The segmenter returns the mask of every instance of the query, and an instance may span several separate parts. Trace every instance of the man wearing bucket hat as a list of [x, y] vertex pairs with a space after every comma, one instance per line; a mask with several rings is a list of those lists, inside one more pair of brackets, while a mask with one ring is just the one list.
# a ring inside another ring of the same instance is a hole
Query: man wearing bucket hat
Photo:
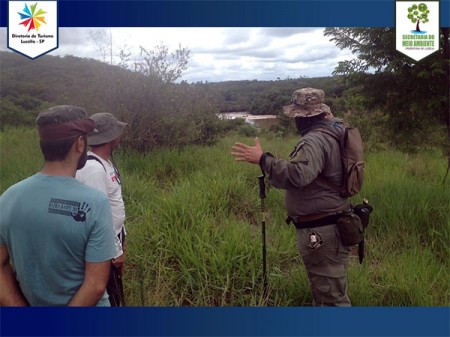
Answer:
[[54, 107], [39, 114], [36, 121], [40, 140], [40, 145], [45, 161], [43, 169], [38, 173], [12, 186], [4, 192], [0, 198], [0, 305], [11, 306], [31, 305], [36, 306], [61, 306], [65, 305], [80, 306], [109, 306], [109, 302], [105, 291], [111, 264], [115, 251], [113, 241], [114, 233], [111, 227], [111, 208], [107, 199], [103, 193], [82, 184], [74, 178], [77, 169], [85, 165], [87, 147], [86, 134], [94, 130], [95, 122], [89, 118], [86, 111], [80, 107], [65, 105]]
[[236, 160], [260, 165], [261, 169], [269, 175], [269, 182], [273, 187], [285, 190], [285, 205], [289, 221], [296, 225], [297, 245], [307, 271], [313, 298], [313, 305], [322, 306], [351, 306], [350, 300], [347, 295], [347, 282], [346, 278], [348, 259], [351, 248], [342, 244], [337, 231], [336, 222], [341, 212], [349, 207], [348, 199], [342, 197], [330, 183], [339, 185], [342, 178], [342, 171], [339, 144], [331, 137], [316, 130], [320, 128], [338, 134], [343, 128], [325, 117], [331, 115], [331, 110], [324, 102], [324, 91], [312, 88], [304, 88], [293, 92], [291, 104], [283, 108], [286, 115], [293, 117], [301, 138], [291, 154], [289, 160], [278, 159], [268, 152], [264, 152], [257, 137], [254, 146], [238, 143], [232, 147], [232, 154]]
[[112, 262], [113, 267], [111, 270], [107, 288], [110, 302], [112, 306], [124, 306], [124, 299], [122, 281], [122, 276], [125, 260], [125, 237], [126, 233], [124, 224], [125, 220], [125, 208], [122, 195], [121, 178], [118, 170], [113, 160], [113, 152], [119, 145], [121, 135], [127, 124], [118, 120], [111, 113], [103, 112], [92, 115], [91, 118], [95, 121], [97, 132], [88, 135], [88, 145], [92, 148], [88, 153], [88, 160], [84, 168], [77, 172], [76, 177], [82, 182], [101, 191], [107, 195], [111, 205], [113, 220], [112, 225], [116, 235], [115, 239], [116, 253]]

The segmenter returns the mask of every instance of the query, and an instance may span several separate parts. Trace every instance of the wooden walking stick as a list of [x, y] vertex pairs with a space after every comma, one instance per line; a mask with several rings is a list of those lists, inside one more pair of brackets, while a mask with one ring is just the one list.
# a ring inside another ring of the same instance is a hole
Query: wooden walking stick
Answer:
[[259, 195], [261, 202], [262, 224], [262, 246], [263, 268], [263, 295], [265, 299], [267, 296], [267, 288], [268, 284], [267, 280], [266, 259], [266, 240], [265, 219], [266, 215], [265, 204], [265, 197], [266, 199], [265, 190], [265, 175], [264, 171], [262, 175], [258, 176], [259, 184]]

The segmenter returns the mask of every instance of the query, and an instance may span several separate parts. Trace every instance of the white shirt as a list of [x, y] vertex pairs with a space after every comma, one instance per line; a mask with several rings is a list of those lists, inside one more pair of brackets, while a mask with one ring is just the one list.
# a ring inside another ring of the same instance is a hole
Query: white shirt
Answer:
[[103, 166], [95, 160], [88, 160], [83, 168], [76, 173], [76, 178], [83, 183], [99, 190], [105, 193], [109, 199], [112, 211], [113, 226], [116, 236], [116, 258], [123, 254], [121, 241], [118, 236], [124, 228], [125, 216], [125, 209], [122, 194], [122, 190], [119, 176], [114, 168], [113, 164], [109, 161], [104, 160], [97, 155], [90, 151], [89, 150], [88, 154], [96, 157], [102, 162]]

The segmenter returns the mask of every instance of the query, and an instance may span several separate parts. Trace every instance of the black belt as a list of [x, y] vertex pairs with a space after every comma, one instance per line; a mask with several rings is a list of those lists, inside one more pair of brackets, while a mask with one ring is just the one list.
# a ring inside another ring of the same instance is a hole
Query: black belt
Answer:
[[335, 224], [337, 223], [337, 221], [341, 215], [337, 214], [338, 215], [332, 215], [321, 218], [317, 220], [309, 221], [303, 221], [294, 222], [292, 218], [288, 217], [289, 218], [285, 221], [289, 224], [290, 222], [294, 223], [295, 227], [299, 229], [308, 228], [312, 228], [325, 226]]

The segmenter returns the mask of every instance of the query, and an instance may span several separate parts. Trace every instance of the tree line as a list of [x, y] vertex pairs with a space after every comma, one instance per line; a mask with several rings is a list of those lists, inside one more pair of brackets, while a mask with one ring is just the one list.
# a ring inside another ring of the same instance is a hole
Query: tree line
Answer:
[[263, 81], [258, 80], [190, 83], [181, 80], [183, 71], [188, 67], [190, 51], [180, 46], [172, 53], [163, 44], [152, 49], [141, 47], [140, 61], [130, 67], [129, 56], [124, 50], [119, 50], [121, 56], [119, 64], [112, 65], [112, 58], [108, 61], [108, 51], [112, 52], [112, 46], [103, 50], [103, 61], [67, 56], [62, 57], [46, 55], [32, 61], [12, 52], [0, 52], [0, 68], [1, 102], [0, 125], [2, 129], [9, 125], [32, 125], [37, 114], [50, 106], [60, 104], [73, 104], [83, 106], [91, 113], [107, 111], [128, 122], [129, 126], [124, 136], [124, 145], [140, 151], [148, 151], [162, 146], [177, 147], [193, 143], [206, 145], [214, 143], [221, 134], [238, 126], [239, 123], [219, 121], [215, 114], [221, 112], [247, 111], [254, 114], [269, 114], [280, 115], [280, 131], [292, 130], [291, 123], [281, 117], [283, 105], [289, 104], [292, 92], [299, 88], [309, 86], [323, 89], [326, 94], [326, 102], [337, 116], [344, 118], [360, 127], [365, 141], [377, 147], [391, 145], [409, 150], [426, 145], [437, 145], [448, 149], [449, 101], [449, 28], [441, 28], [441, 49], [418, 63], [395, 50], [395, 32], [393, 28], [327, 28], [324, 33], [341, 49], [350, 49], [357, 57], [337, 64], [333, 76], [317, 78], [289, 78], [285, 80]]

